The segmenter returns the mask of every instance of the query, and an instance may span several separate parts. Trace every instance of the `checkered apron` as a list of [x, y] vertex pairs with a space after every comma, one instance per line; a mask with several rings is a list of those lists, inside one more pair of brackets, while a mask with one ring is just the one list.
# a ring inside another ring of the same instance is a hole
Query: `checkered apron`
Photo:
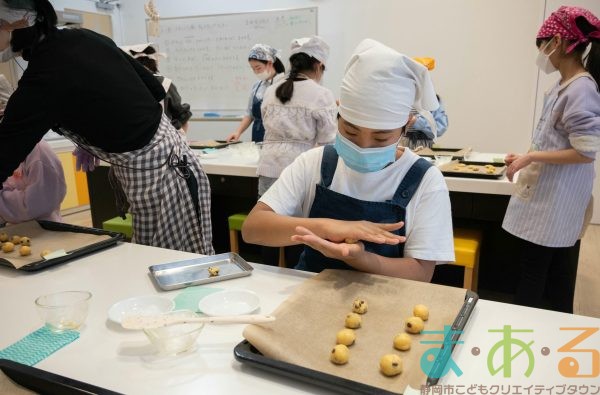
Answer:
[[197, 158], [181, 134], [173, 128], [168, 118], [163, 114], [159, 127], [151, 141], [144, 148], [124, 153], [109, 153], [87, 143], [85, 139], [66, 130], [62, 130], [63, 134], [78, 145], [99, 158], [111, 164], [114, 175], [121, 185], [130, 206], [129, 210], [133, 217], [133, 235], [136, 243], [158, 247], [210, 255], [214, 254], [212, 243], [211, 206], [209, 181]]

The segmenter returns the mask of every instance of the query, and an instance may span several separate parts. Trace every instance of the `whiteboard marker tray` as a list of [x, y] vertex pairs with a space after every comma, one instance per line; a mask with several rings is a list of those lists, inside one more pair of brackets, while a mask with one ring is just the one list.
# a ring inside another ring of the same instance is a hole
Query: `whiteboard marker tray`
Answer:
[[[253, 268], [241, 257], [237, 253], [230, 252], [216, 255], [150, 266], [149, 271], [159, 287], [164, 290], [170, 290], [232, 279], [251, 275]], [[219, 267], [219, 274], [215, 276], [210, 276], [208, 269], [211, 267]]]

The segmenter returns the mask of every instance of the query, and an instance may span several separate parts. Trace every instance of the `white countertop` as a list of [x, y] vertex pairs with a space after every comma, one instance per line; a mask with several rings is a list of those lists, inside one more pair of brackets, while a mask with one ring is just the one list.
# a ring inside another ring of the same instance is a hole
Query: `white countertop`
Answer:
[[[0, 333], [0, 348], [4, 348], [42, 325], [33, 305], [37, 296], [56, 291], [81, 289], [91, 291], [93, 295], [89, 315], [78, 339], [39, 363], [35, 367], [128, 394], [194, 394], [201, 393], [244, 394], [279, 394], [326, 393], [321, 389], [242, 365], [234, 359], [232, 349], [242, 338], [243, 325], [219, 326], [206, 326], [200, 335], [195, 353], [157, 361], [145, 336], [139, 332], [124, 331], [107, 320], [107, 311], [115, 301], [134, 296], [159, 293], [171, 299], [181, 291], [162, 292], [156, 289], [148, 273], [148, 266], [193, 257], [193, 254], [125, 243], [113, 248], [34, 274], [20, 273], [0, 266], [0, 314], [3, 324]], [[452, 358], [463, 372], [459, 378], [452, 372], [441, 382], [446, 385], [497, 384], [505, 385], [519, 383], [549, 386], [555, 384], [598, 385], [598, 378], [578, 379], [560, 377], [557, 370], [557, 362], [568, 355], [581, 359], [581, 371], [590, 373], [589, 358], [579, 353], [560, 353], [556, 351], [582, 331], [560, 331], [565, 327], [600, 327], [600, 319], [558, 313], [481, 300], [477, 305], [463, 335], [466, 344], [457, 346]], [[308, 277], [309, 273], [254, 264], [255, 270], [251, 276], [213, 284], [220, 288], [247, 288], [260, 295], [262, 313], [270, 313], [293, 292], [295, 287]], [[529, 379], [519, 379], [525, 358], [517, 358], [513, 363], [513, 380], [489, 374], [485, 360], [489, 349], [501, 339], [501, 334], [487, 332], [491, 329], [500, 329], [506, 324], [516, 329], [532, 329], [534, 334], [514, 334], [517, 339], [534, 340], [535, 370]], [[580, 349], [600, 349], [600, 331], [574, 347]], [[550, 347], [550, 356], [544, 357], [539, 353], [542, 346]], [[471, 354], [472, 347], [481, 348], [481, 355], [476, 357]]]
[[[258, 148], [252, 143], [241, 143], [222, 149], [207, 151], [206, 155], [200, 150], [195, 150], [199, 154], [202, 165], [207, 174], [250, 177], [257, 177], [256, 172], [258, 161]], [[452, 177], [445, 177], [449, 190], [455, 192], [479, 193], [486, 194], [511, 195], [514, 189], [514, 183], [509, 182], [506, 177], [499, 179], [487, 179]], [[469, 161], [480, 161], [490, 162], [497, 158], [503, 158], [506, 154], [494, 153], [482, 153], [472, 152], [469, 157]]]

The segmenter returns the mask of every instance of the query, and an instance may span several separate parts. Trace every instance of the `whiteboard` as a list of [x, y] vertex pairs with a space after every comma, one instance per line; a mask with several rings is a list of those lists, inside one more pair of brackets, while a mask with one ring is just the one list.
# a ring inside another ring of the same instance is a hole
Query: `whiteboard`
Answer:
[[247, 62], [250, 48], [257, 43], [265, 43], [282, 51], [282, 62], [288, 68], [289, 49], [292, 39], [317, 34], [317, 7], [307, 8], [230, 14], [198, 16], [160, 19], [160, 37], [148, 36], [148, 40], [158, 46], [159, 51], [167, 54], [167, 59], [160, 59], [159, 68], [161, 74], [173, 80], [184, 102], [189, 103], [193, 110], [232, 111], [245, 109], [249, 99], [251, 88], [256, 79]]

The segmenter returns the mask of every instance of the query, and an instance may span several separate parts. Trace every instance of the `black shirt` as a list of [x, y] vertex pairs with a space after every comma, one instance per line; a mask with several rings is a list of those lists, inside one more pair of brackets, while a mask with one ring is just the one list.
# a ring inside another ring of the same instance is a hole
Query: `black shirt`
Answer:
[[119, 49], [109, 38], [85, 29], [66, 29], [57, 31], [38, 44], [31, 53], [28, 66], [19, 82], [18, 87], [8, 101], [0, 128], [0, 185], [19, 165], [48, 130], [53, 129], [60, 133], [59, 128], [64, 128], [83, 137], [92, 145], [109, 152], [127, 152], [141, 148], [149, 142], [157, 130], [162, 114], [162, 108], [159, 103], [165, 96], [164, 89], [154, 76], [135, 60]]

